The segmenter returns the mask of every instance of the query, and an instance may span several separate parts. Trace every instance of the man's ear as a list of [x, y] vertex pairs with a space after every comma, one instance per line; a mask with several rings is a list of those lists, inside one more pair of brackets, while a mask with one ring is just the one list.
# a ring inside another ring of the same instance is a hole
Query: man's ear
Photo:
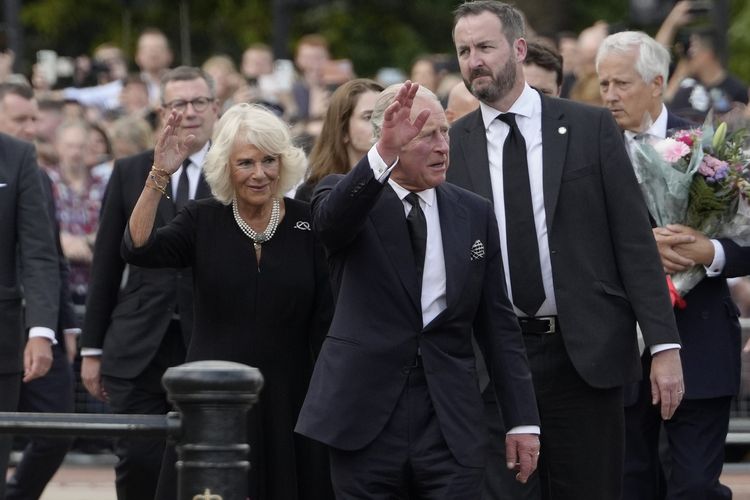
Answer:
[[521, 63], [525, 60], [527, 53], [527, 41], [523, 38], [518, 38], [514, 43], [514, 49], [516, 54], [516, 58], [517, 62]]
[[664, 90], [664, 79], [662, 75], [657, 75], [652, 81], [652, 97], [659, 97], [663, 96]]

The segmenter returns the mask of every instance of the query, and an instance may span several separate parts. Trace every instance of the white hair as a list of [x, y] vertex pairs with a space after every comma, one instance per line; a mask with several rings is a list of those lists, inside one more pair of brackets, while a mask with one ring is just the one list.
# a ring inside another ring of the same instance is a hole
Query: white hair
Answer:
[[607, 36], [599, 47], [596, 58], [596, 68], [598, 73], [600, 61], [610, 53], [623, 54], [636, 50], [635, 70], [646, 83], [652, 82], [657, 76], [662, 76], [664, 88], [667, 84], [669, 72], [669, 66], [671, 58], [668, 50], [650, 36], [642, 32], [630, 31], [624, 31]]
[[303, 151], [293, 145], [289, 129], [285, 122], [261, 105], [242, 103], [233, 106], [222, 115], [215, 128], [210, 149], [205, 160], [204, 174], [215, 198], [221, 202], [228, 205], [236, 195], [231, 181], [229, 158], [234, 145], [238, 143], [252, 144], [266, 154], [278, 155], [280, 160], [279, 184], [275, 195], [281, 197], [301, 180], [306, 168], [306, 159]]
[[[398, 92], [404, 84], [398, 83], [389, 86], [382, 91], [378, 96], [374, 105], [371, 117], [371, 123], [373, 127], [373, 133], [375, 140], [379, 139], [381, 134], [385, 111], [395, 99]], [[425, 87], [420, 85], [414, 98], [420, 97], [427, 99], [432, 99], [439, 103], [440, 101], [434, 93]]]

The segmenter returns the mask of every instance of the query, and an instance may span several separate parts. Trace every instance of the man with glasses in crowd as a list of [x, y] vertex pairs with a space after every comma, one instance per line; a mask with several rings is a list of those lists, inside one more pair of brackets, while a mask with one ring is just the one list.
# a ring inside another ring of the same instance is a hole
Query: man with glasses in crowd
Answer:
[[[166, 414], [171, 408], [160, 381], [167, 368], [183, 362], [192, 327], [192, 277], [189, 269], [147, 269], [126, 265], [120, 256], [120, 244], [128, 220], [154, 162], [153, 150], [116, 161], [104, 200], [96, 243], [82, 339], [82, 378], [88, 391], [97, 398], [108, 401], [114, 413], [137, 414]], [[210, 190], [203, 177], [201, 169], [218, 112], [213, 81], [199, 68], [181, 66], [168, 72], [162, 79], [160, 114], [164, 120], [174, 109], [183, 113], [180, 134], [195, 136], [189, 158], [173, 176], [158, 209], [155, 225], [159, 227], [169, 222], [189, 200], [210, 197]], [[154, 498], [164, 447], [164, 439], [120, 438], [117, 443], [116, 485], [118, 500]]]

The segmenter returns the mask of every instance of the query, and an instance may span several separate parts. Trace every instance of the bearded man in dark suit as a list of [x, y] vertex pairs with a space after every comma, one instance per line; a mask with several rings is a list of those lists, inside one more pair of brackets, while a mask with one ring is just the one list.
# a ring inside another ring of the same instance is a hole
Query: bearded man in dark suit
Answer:
[[[523, 16], [513, 6], [491, 0], [464, 3], [456, 9], [453, 35], [463, 79], [480, 102], [480, 109], [455, 123], [451, 131], [451, 166], [447, 179], [493, 200], [499, 226], [509, 293], [520, 322], [532, 372], [543, 430], [539, 471], [542, 498], [577, 500], [581, 498], [618, 499], [621, 493], [624, 445], [623, 386], [641, 378], [635, 323], [640, 322], [646, 344], [652, 350], [651, 393], [664, 418], [670, 418], [682, 397], [683, 386], [679, 354], [679, 341], [664, 276], [642, 198], [618, 128], [608, 111], [542, 95], [524, 83], [523, 67], [526, 51]], [[498, 498], [495, 492], [487, 492], [487, 498]]]

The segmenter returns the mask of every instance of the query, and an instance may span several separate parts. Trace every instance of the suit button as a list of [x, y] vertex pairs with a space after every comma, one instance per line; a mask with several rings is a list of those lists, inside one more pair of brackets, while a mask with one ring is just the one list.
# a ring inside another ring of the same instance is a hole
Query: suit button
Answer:
[[410, 368], [408, 367], [403, 367], [401, 370], [402, 373], [406, 375], [408, 375], [410, 371]]

